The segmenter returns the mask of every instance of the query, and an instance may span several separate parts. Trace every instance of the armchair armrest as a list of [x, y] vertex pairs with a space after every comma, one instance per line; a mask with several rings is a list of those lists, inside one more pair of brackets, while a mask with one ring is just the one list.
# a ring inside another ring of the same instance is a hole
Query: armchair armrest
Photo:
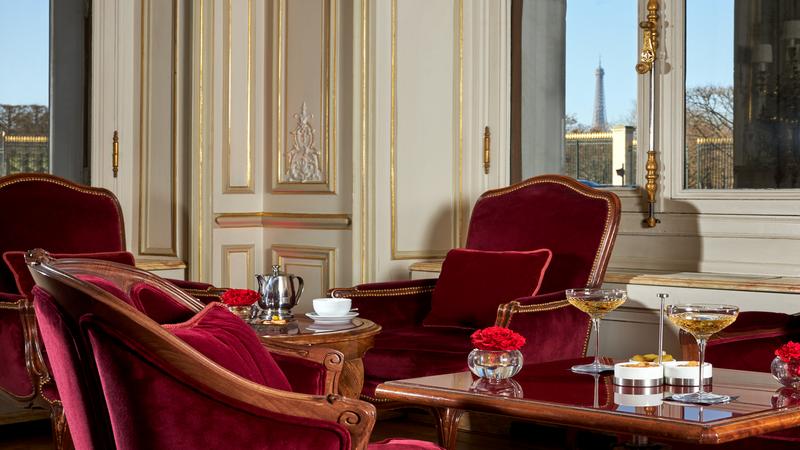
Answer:
[[524, 336], [528, 343], [521, 349], [526, 362], [542, 362], [562, 359], [577, 358], [585, 356], [591, 329], [591, 322], [588, 315], [571, 306], [567, 301], [564, 290], [535, 296], [523, 297], [498, 307], [495, 325], [511, 328]]
[[327, 293], [333, 297], [351, 298], [353, 307], [358, 309], [360, 315], [381, 325], [384, 330], [393, 329], [409, 326], [419, 326], [430, 310], [432, 295], [437, 279], [424, 279], [404, 281], [364, 284], [349, 288], [334, 288]]
[[[774, 357], [774, 350], [790, 340], [800, 341], [800, 316], [781, 313], [767, 312], [753, 312], [749, 311], [740, 313], [736, 321], [724, 330], [711, 337], [708, 341], [706, 349], [706, 361], [716, 366], [725, 368], [743, 370], [766, 372], [770, 372], [770, 363]], [[698, 349], [697, 344], [693, 336], [681, 330], [679, 337], [683, 358], [687, 360], [696, 360], [698, 356]]]
[[321, 347], [301, 346], [294, 346], [276, 343], [264, 343], [265, 348], [269, 351], [282, 371], [287, 377], [294, 391], [316, 395], [338, 394], [339, 379], [344, 365], [344, 357], [342, 353], [336, 350]]

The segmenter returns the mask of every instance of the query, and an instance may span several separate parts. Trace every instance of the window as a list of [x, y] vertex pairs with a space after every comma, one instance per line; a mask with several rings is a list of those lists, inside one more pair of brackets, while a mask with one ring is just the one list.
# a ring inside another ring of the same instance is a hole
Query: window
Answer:
[[49, 0], [34, 0], [23, 2], [8, 0], [0, 0], [0, 55], [3, 55], [4, 65], [0, 73], [0, 176], [23, 172], [49, 172], [50, 161], [49, 148], [50, 123], [49, 98]]
[[637, 74], [634, 69], [637, 59], [637, 0], [567, 0], [566, 5], [565, 138], [563, 174], [602, 186], [636, 185], [636, 168]]
[[[713, 2], [686, 2], [686, 57], [685, 162], [684, 187], [690, 189], [777, 189], [800, 188], [800, 98], [797, 93], [800, 89], [800, 13], [797, 2], [735, 2], [731, 0], [717, 0]], [[716, 18], [708, 22], [709, 13]]]
[[23, 172], [49, 172], [82, 183], [89, 184], [88, 117], [88, 91], [91, 19], [89, 2], [85, 0], [27, 0], [22, 2], [13, 0], [0, 0], [0, 54], [3, 58], [3, 69], [0, 73], [0, 176]]

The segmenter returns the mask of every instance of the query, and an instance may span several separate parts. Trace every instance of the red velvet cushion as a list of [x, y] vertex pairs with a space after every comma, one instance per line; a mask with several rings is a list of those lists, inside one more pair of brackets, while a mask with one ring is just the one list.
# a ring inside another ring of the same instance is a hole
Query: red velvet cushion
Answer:
[[245, 322], [228, 311], [222, 303], [211, 303], [189, 320], [180, 324], [164, 325], [165, 328], [213, 361], [231, 371], [254, 382], [277, 389], [292, 391], [291, 387], [286, 377], [277, 365], [270, 354], [261, 344], [257, 336]]
[[464, 249], [452, 249], [447, 255], [443, 263], [442, 270], [433, 293], [431, 310], [424, 321], [424, 325], [452, 326], [479, 328], [494, 325], [497, 307], [517, 298], [536, 295], [541, 285], [542, 279], [552, 257], [551, 251], [547, 249], [520, 252], [514, 251], [501, 252]]
[[[3, 259], [13, 275], [19, 293], [29, 298], [32, 298], [31, 292], [35, 284], [26, 264], [24, 259], [25, 251], [8, 251], [3, 253]], [[69, 253], [51, 254], [52, 257], [57, 259], [64, 258], [86, 258], [104, 260], [134, 266], [135, 264], [135, 258], [130, 252], [124, 251], [115, 251], [111, 252], [83, 253]]]

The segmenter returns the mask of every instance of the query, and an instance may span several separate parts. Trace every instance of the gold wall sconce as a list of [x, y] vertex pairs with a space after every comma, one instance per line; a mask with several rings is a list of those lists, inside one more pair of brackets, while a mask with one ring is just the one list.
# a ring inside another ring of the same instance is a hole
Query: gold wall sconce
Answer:
[[659, 5], [657, 0], [649, 0], [647, 4], [647, 20], [640, 22], [639, 26], [642, 30], [642, 46], [636, 70], [640, 75], [649, 74], [649, 92], [650, 100], [649, 104], [648, 131], [649, 137], [648, 141], [649, 145], [645, 167], [646, 171], [645, 177], [646, 181], [645, 188], [647, 193], [648, 209], [648, 216], [643, 220], [643, 224], [647, 227], [653, 228], [661, 221], [655, 217], [655, 206], [657, 189], [658, 167], [655, 148], [654, 120], [655, 102], [655, 68], [658, 46], [658, 13]]

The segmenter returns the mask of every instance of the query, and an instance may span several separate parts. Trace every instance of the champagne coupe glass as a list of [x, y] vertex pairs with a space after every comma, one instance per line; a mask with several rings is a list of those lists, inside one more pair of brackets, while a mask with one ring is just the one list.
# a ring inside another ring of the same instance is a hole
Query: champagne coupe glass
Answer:
[[693, 335], [698, 343], [699, 355], [699, 387], [698, 392], [672, 395], [672, 400], [687, 403], [714, 404], [731, 401], [731, 396], [716, 394], [704, 391], [703, 381], [703, 369], [706, 345], [709, 337], [727, 327], [736, 320], [739, 311], [738, 306], [713, 304], [678, 304], [666, 306], [666, 313], [669, 320], [685, 331]]
[[599, 327], [600, 319], [607, 313], [615, 309], [624, 303], [627, 298], [627, 291], [618, 289], [604, 289], [586, 288], [584, 289], [568, 289], [566, 292], [567, 301], [571, 304], [590, 316], [595, 332], [595, 355], [593, 363], [573, 366], [571, 371], [582, 373], [587, 373], [594, 374], [603, 372], [613, 370], [613, 366], [606, 364], [602, 364], [599, 357]]

